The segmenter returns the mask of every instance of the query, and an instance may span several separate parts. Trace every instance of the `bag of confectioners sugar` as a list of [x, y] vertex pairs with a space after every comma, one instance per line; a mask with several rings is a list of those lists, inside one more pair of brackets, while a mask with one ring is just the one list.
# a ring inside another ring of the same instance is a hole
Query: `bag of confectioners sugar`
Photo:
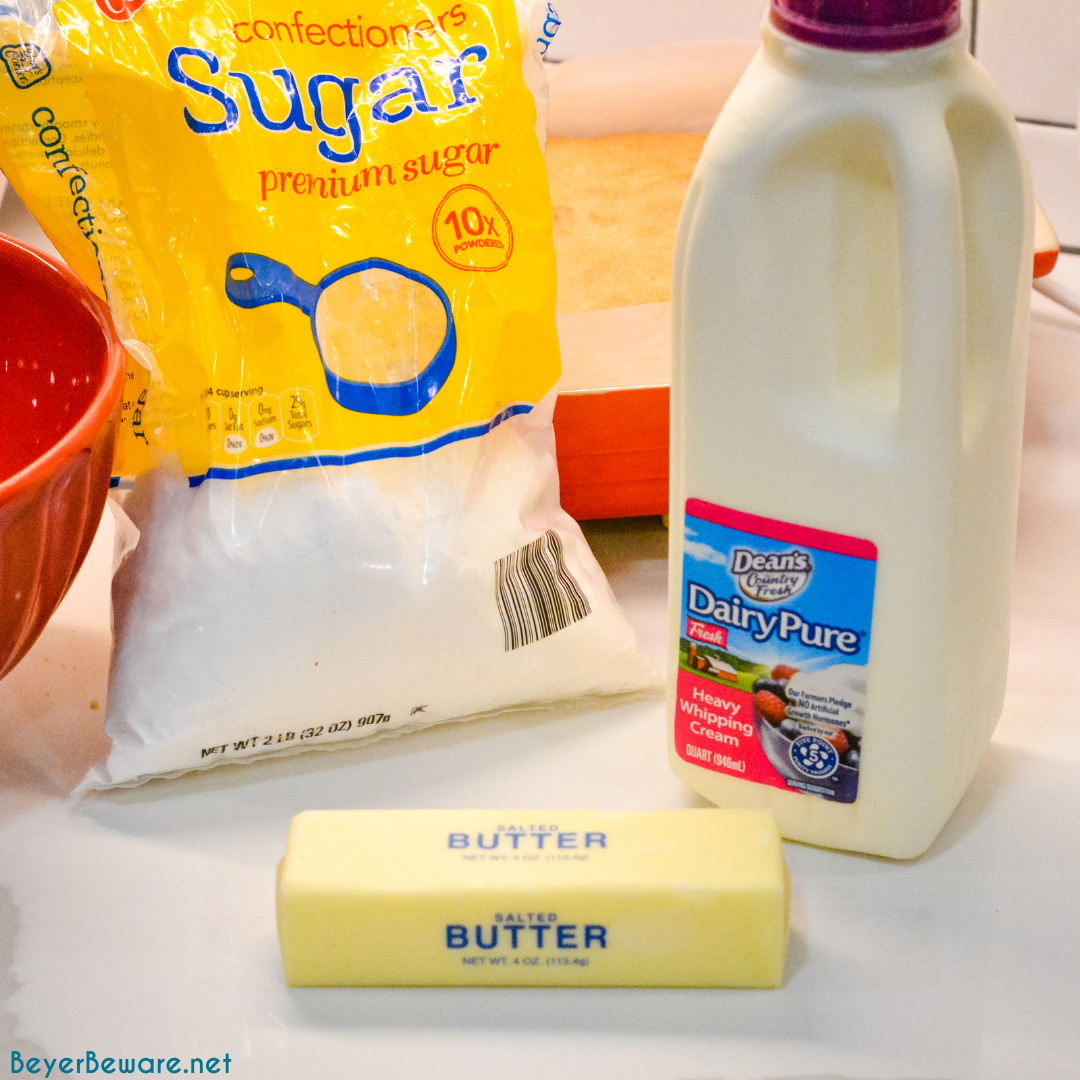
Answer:
[[130, 355], [124, 448], [116, 472], [135, 481], [123, 507], [142, 535], [114, 578], [114, 642], [106, 724], [113, 751], [84, 783], [106, 786], [357, 738], [367, 738], [522, 705], [650, 688], [657, 683], [576, 524], [560, 509], [551, 418], [559, 370], [552, 219], [543, 155], [545, 85], [540, 55], [558, 24], [553, 8], [496, 0], [313, 0], [303, 7], [277, 0], [14, 0], [0, 24], [0, 165], [68, 262], [106, 298]]

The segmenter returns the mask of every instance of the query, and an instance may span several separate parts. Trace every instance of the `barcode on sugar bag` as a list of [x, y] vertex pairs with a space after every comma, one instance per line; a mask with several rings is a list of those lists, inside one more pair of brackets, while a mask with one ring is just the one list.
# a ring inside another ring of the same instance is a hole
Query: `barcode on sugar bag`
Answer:
[[543, 536], [496, 561], [497, 602], [504, 632], [505, 650], [510, 651], [549, 636], [590, 614], [591, 609], [588, 600], [575, 579], [565, 566], [562, 541], [554, 531], [549, 530]]

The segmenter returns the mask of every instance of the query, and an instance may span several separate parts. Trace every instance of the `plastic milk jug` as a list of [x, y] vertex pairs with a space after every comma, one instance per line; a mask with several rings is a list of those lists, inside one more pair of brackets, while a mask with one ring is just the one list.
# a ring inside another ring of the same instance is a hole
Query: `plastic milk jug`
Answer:
[[987, 746], [1001, 709], [1006, 675], [1032, 253], [1033, 202], [1012, 115], [968, 50], [957, 3], [947, 0], [773, 0], [763, 27], [764, 44], [714, 125], [686, 198], [675, 255], [671, 494], [671, 648], [668, 699], [670, 761], [683, 782], [719, 806], [771, 807], [789, 839], [900, 858], [927, 850], [960, 800]]

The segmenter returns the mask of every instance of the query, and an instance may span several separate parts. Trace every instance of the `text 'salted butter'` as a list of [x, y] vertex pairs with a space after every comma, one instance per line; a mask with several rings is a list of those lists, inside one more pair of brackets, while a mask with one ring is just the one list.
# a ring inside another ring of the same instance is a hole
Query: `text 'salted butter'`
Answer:
[[607, 811], [447, 811], [310, 811], [295, 817], [278, 877], [278, 926], [287, 980], [293, 986], [378, 985], [722, 986], [771, 987], [779, 984], [784, 968], [790, 888], [775, 820], [768, 812], [705, 810]]

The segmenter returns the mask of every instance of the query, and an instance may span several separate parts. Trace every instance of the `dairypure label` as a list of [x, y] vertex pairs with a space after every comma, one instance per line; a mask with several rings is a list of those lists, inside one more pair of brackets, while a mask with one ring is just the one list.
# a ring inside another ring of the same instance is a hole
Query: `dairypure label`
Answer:
[[857, 797], [877, 556], [876, 546], [869, 541], [743, 513], [696, 499], [686, 500], [679, 665], [674, 735], [677, 754], [689, 763], [759, 783], [847, 804]]

